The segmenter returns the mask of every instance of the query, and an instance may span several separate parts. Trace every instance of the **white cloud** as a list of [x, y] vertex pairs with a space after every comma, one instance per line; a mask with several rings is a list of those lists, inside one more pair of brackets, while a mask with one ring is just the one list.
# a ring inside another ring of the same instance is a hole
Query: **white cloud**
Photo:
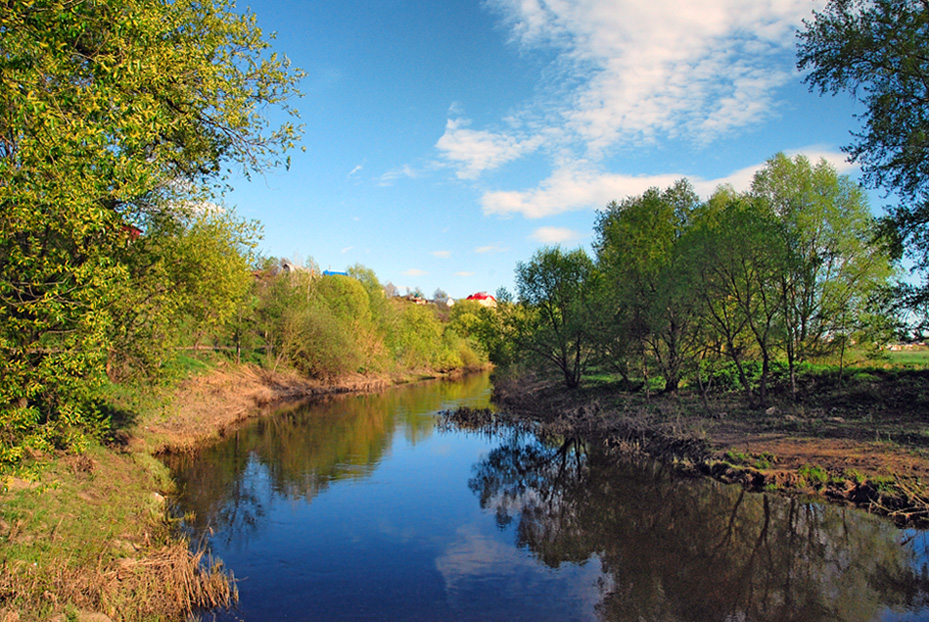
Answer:
[[665, 187], [684, 176], [675, 174], [648, 176], [633, 176], [599, 172], [586, 168], [565, 167], [556, 171], [536, 188], [528, 191], [498, 191], [485, 193], [482, 198], [483, 213], [504, 216], [519, 214], [527, 218], [541, 218], [558, 214], [563, 212], [605, 207], [611, 200], [621, 200], [628, 196], [640, 194], [652, 186]]
[[348, 173], [347, 177], [351, 177], [362, 170], [363, 169], [363, 165], [360, 164], [356, 166]]
[[481, 246], [474, 249], [474, 252], [478, 254], [497, 253], [508, 251], [510, 249], [507, 247], [502, 247], [498, 245], [487, 245], [485, 246]]
[[839, 174], [850, 174], [854, 171], [859, 170], [859, 165], [848, 162], [848, 157], [845, 153], [839, 152], [822, 145], [813, 145], [795, 150], [788, 150], [784, 152], [788, 157], [793, 157], [800, 154], [805, 155], [813, 165], [824, 159], [836, 169]]
[[475, 272], [471, 271], [461, 271], [457, 272], [454, 272], [455, 276], [464, 277], [470, 277], [475, 275]]
[[413, 268], [415, 269], [410, 269], [403, 272], [402, 274], [406, 276], [410, 276], [414, 277], [419, 276], [425, 276], [429, 274], [428, 272], [423, 270]]
[[[666, 188], [678, 179], [687, 178], [693, 185], [699, 195], [705, 198], [711, 195], [719, 185], [728, 184], [738, 191], [747, 191], [756, 171], [765, 166], [763, 162], [737, 170], [717, 179], [706, 179], [684, 173], [672, 173], [644, 176], [633, 176], [599, 171], [589, 166], [569, 166], [559, 169], [533, 189], [522, 191], [493, 191], [485, 193], [482, 198], [483, 213], [507, 217], [518, 214], [531, 220], [551, 216], [570, 211], [604, 208], [610, 201], [620, 201], [630, 196], [640, 195], [650, 187]], [[791, 157], [801, 153], [807, 156], [814, 164], [823, 158], [835, 166], [839, 173], [846, 174], [855, 168], [847, 162], [844, 154], [817, 146], [813, 146], [787, 153]]]
[[468, 129], [469, 121], [462, 119], [448, 119], [445, 132], [436, 144], [445, 159], [451, 162], [457, 169], [457, 176], [461, 179], [475, 179], [484, 171], [496, 168], [508, 162], [519, 158], [535, 150], [540, 144], [540, 136], [522, 140], [515, 136], [499, 133]]
[[343, 248], [341, 251], [342, 254], [348, 253], [350, 251], [354, 249], [354, 246], [350, 246]]
[[447, 250], [441, 250], [439, 251], [433, 251], [431, 254], [436, 257], [445, 259], [450, 257], [452, 253], [451, 251]]
[[396, 180], [406, 178], [414, 178], [418, 177], [419, 173], [409, 165], [404, 165], [400, 167], [384, 173], [379, 179], [379, 185], [384, 186], [392, 185]]
[[704, 143], [735, 129], [762, 121], [776, 113], [775, 90], [794, 74], [794, 31], [813, 8], [820, 8], [824, 0], [697, 0], [683, 3], [673, 0], [488, 0], [488, 4], [504, 17], [516, 40], [526, 48], [557, 47], [562, 74], [553, 76], [552, 83], [541, 87], [553, 91], [568, 83], [571, 89], [564, 108], [549, 112], [550, 126], [564, 126], [586, 146], [588, 156], [595, 157], [619, 142], [651, 140], [661, 135], [683, 136]]
[[530, 238], [544, 244], [560, 244], [568, 242], [572, 242], [584, 237], [584, 234], [568, 228], [550, 227], [542, 227], [537, 229], [531, 234]]

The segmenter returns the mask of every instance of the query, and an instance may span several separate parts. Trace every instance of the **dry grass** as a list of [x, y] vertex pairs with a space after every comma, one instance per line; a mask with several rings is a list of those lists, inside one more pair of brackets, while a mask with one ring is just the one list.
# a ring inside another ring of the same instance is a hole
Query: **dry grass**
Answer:
[[138, 422], [125, 431], [127, 441], [133, 444], [135, 449], [154, 454], [187, 450], [224, 435], [231, 428], [247, 419], [262, 416], [280, 404], [338, 393], [377, 390], [391, 385], [391, 378], [356, 375], [343, 377], [337, 382], [328, 383], [308, 379], [293, 372], [275, 372], [252, 366], [222, 365], [208, 373], [188, 379], [164, 399], [158, 411], [146, 413]]
[[87, 612], [106, 615], [112, 621], [184, 620], [189, 612], [198, 608], [232, 605], [236, 597], [234, 583], [221, 564], [205, 557], [203, 552], [191, 552], [187, 542], [179, 536], [174, 524], [167, 517], [165, 495], [172, 489], [165, 467], [148, 455], [94, 446], [84, 455], [43, 456], [44, 468], [33, 473], [30, 479], [7, 478], [0, 483], [0, 621], [43, 622], [50, 620], [92, 619]]
[[129, 622], [155, 620], [184, 620], [193, 610], [232, 606], [238, 598], [234, 583], [221, 565], [204, 558], [204, 552], [192, 553], [184, 542], [174, 542], [154, 550], [136, 552], [140, 556], [118, 558], [101, 565], [76, 568], [66, 560], [39, 568], [21, 561], [4, 565], [0, 583], [0, 620], [15, 620], [28, 622], [51, 619], [57, 612], [59, 616], [77, 611], [102, 613], [115, 622]]

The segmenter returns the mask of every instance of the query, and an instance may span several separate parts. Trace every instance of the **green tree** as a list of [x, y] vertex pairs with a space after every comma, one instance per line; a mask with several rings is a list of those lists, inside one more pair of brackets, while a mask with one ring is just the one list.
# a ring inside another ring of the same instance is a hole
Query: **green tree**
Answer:
[[485, 306], [474, 300], [460, 300], [451, 307], [449, 315], [449, 327], [458, 334], [466, 338], [482, 363], [488, 360], [497, 366], [506, 367], [517, 363], [519, 358], [515, 341], [514, 329], [522, 325], [519, 318], [525, 316], [525, 309], [513, 302], [510, 294], [502, 288], [496, 294], [497, 306], [492, 308]]
[[254, 260], [253, 252], [259, 230], [257, 223], [239, 219], [233, 211], [213, 206], [187, 214], [171, 212], [149, 227], [145, 235], [128, 244], [124, 256], [118, 258], [128, 271], [129, 278], [110, 286], [121, 291], [108, 310], [111, 317], [108, 369], [112, 378], [117, 380], [129, 375], [154, 374], [179, 345], [198, 345], [208, 336], [215, 336], [241, 312], [253, 280], [250, 268]]
[[404, 370], [430, 370], [438, 363], [442, 349], [444, 327], [438, 319], [432, 306], [413, 304], [404, 300], [399, 300], [395, 308], [395, 317], [388, 335], [388, 340], [395, 360]]
[[539, 249], [529, 262], [518, 262], [516, 269], [516, 283], [519, 302], [528, 310], [517, 333], [518, 345], [548, 364], [557, 368], [568, 388], [575, 388], [579, 385], [592, 351], [593, 343], [590, 320], [597, 275], [593, 262], [582, 249], [564, 251], [558, 247]]
[[861, 326], [865, 317], [872, 317], [872, 301], [879, 288], [885, 286], [892, 273], [889, 257], [875, 242], [875, 224], [863, 190], [847, 176], [838, 174], [834, 167], [822, 159], [814, 167], [804, 155], [793, 158], [778, 153], [754, 177], [751, 191], [754, 196], [764, 201], [779, 224], [780, 234], [776, 239], [783, 245], [784, 261], [779, 276], [783, 299], [782, 341], [790, 372], [791, 386], [795, 391], [795, 362], [831, 353], [848, 341], [851, 332]]
[[[680, 239], [690, 224], [694, 212], [700, 201], [687, 180], [681, 180], [664, 190], [652, 187], [640, 196], [628, 198], [619, 203], [612, 202], [599, 215], [595, 227], [598, 264], [606, 277], [613, 301], [608, 303], [622, 329], [613, 333], [612, 340], [632, 340], [643, 356], [651, 354], [663, 372], [666, 391], [675, 391], [688, 365], [692, 364], [699, 345], [699, 299], [692, 285], [691, 264], [681, 252]], [[629, 347], [619, 342], [613, 348], [628, 352]]]
[[268, 46], [251, 15], [237, 15], [230, 0], [38, 0], [4, 3], [0, 15], [0, 407], [0, 462], [16, 461], [26, 445], [69, 444], [97, 419], [90, 404], [96, 386], [102, 380], [112, 339], [113, 309], [131, 278], [132, 239], [162, 219], [165, 210], [201, 200], [233, 162], [247, 173], [277, 164], [298, 133], [291, 123], [270, 127], [262, 115], [268, 104], [284, 108], [300, 76], [284, 59], [265, 52]]
[[[742, 196], [725, 187], [718, 190], [710, 200], [695, 214], [694, 223], [681, 244], [695, 271], [694, 285], [702, 300], [701, 317], [707, 329], [704, 338], [718, 341], [725, 356], [732, 360], [749, 403], [765, 403], [768, 380], [775, 351], [778, 322], [783, 310], [783, 298], [780, 279], [785, 263], [779, 228], [773, 214], [766, 204], [752, 197]], [[757, 397], [744, 363], [755, 355], [761, 357], [761, 374]]]
[[[909, 245], [909, 251], [922, 271], [929, 269], [929, 114], [929, 6], [926, 0], [830, 0], [824, 10], [814, 13], [814, 20], [804, 21], [805, 29], [799, 33], [798, 67], [809, 72], [805, 79], [812, 89], [825, 93], [848, 92], [865, 106], [860, 131], [853, 133], [854, 140], [846, 149], [852, 161], [860, 163], [867, 184], [897, 193], [903, 202], [891, 211], [898, 242]], [[925, 282], [913, 300], [922, 305], [929, 299], [929, 288]]]

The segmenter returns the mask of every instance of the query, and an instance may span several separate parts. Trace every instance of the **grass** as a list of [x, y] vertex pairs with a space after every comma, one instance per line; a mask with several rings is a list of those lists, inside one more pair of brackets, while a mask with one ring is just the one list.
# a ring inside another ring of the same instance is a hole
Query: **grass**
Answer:
[[[0, 474], [0, 620], [21, 622], [78, 619], [86, 612], [105, 613], [112, 621], [139, 622], [185, 619], [191, 609], [227, 605], [236, 597], [234, 587], [220, 565], [205, 559], [202, 553], [193, 553], [169, 516], [166, 499], [174, 490], [168, 469], [146, 450], [146, 443], [129, 437], [124, 430], [139, 428], [164, 417], [164, 400], [168, 390], [112, 385], [107, 400], [113, 427], [107, 443], [94, 442], [80, 455], [62, 453], [37, 455], [14, 473]], [[178, 362], [183, 375], [209, 367], [193, 359]]]
[[830, 476], [824, 468], [814, 465], [801, 465], [798, 470], [798, 474], [803, 481], [807, 482], [815, 488], [817, 489], [822, 487], [830, 481]]
[[164, 493], [171, 491], [171, 483], [164, 465], [144, 454], [118, 452], [101, 445], [93, 445], [82, 456], [57, 456], [44, 461], [44, 467], [33, 472], [31, 479], [4, 478], [0, 515], [0, 618], [25, 622], [49, 620], [56, 613], [74, 614], [81, 611], [103, 612], [114, 620], [137, 621], [180, 619], [190, 605], [225, 604], [233, 595], [233, 589], [219, 567], [201, 571], [202, 555], [192, 554], [167, 518]]
[[922, 368], [929, 367], [929, 348], [919, 348], [921, 349], [906, 350], [891, 352], [887, 352], [888, 361], [891, 365], [896, 366]]
[[766, 451], [759, 454], [741, 452], [739, 451], [730, 449], [725, 452], [724, 457], [725, 461], [735, 466], [748, 466], [760, 470], [769, 469], [776, 460], [774, 456]]

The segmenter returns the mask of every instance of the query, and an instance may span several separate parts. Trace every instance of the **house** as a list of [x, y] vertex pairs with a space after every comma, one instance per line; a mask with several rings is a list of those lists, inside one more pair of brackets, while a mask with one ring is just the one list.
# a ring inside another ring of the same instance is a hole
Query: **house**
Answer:
[[491, 308], [495, 308], [497, 306], [497, 302], [495, 298], [485, 292], [477, 292], [479, 293], [472, 294], [467, 297], [466, 300], [472, 300], [476, 301], [483, 306]]
[[130, 242], [134, 241], [140, 238], [142, 234], [142, 230], [135, 226], [130, 224], [123, 224], [121, 227], [122, 232], [128, 240]]
[[408, 294], [400, 297], [400, 298], [414, 304], [420, 305], [424, 305], [429, 302], [422, 297], [415, 294]]

